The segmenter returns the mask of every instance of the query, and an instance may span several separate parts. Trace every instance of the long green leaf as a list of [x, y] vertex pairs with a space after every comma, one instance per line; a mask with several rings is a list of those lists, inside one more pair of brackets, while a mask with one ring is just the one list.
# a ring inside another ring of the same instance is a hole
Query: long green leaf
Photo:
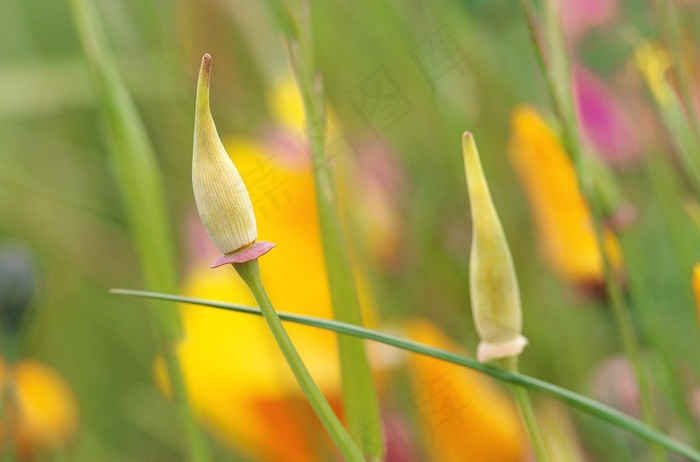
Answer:
[[[93, 3], [85, 0], [72, 0], [73, 14], [87, 58], [107, 123], [107, 132], [112, 146], [111, 159], [124, 202], [134, 240], [137, 246], [145, 284], [153, 290], [175, 290], [178, 284], [172, 230], [168, 219], [165, 196], [161, 174], [155, 155], [142, 120], [109, 52], [104, 33]], [[187, 440], [190, 461], [205, 462], [210, 459], [209, 450], [191, 411], [183, 376], [176, 352], [176, 345], [182, 337], [182, 327], [177, 310], [152, 310], [153, 316], [157, 322], [155, 334], [161, 351]]]
[[[103, 107], [111, 149], [111, 159], [139, 256], [146, 286], [152, 290], [173, 291], [177, 289], [176, 262], [171, 227], [167, 218], [165, 197], [160, 170], [151, 144], [135, 105], [109, 53], [100, 23], [92, 3], [84, 0], [73, 0], [74, 15], [98, 94], [98, 99]], [[168, 341], [176, 341], [182, 336], [176, 312], [161, 315]]]
[[[700, 452], [666, 435], [647, 424], [626, 415], [610, 407], [571, 391], [547, 382], [532, 377], [483, 364], [471, 358], [389, 334], [337, 321], [280, 312], [279, 316], [282, 320], [324, 329], [346, 335], [378, 342], [416, 353], [446, 361], [484, 373], [502, 382], [514, 384], [554, 397], [573, 408], [623, 429], [651, 443], [657, 444], [671, 451], [695, 461], [700, 462]], [[123, 289], [112, 289], [110, 293], [206, 306], [235, 312], [262, 316], [261, 310], [241, 305], [173, 295]]]

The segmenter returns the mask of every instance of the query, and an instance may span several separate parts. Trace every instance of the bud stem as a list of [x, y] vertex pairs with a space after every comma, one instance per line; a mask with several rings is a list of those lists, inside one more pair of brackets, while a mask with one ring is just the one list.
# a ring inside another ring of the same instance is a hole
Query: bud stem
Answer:
[[255, 298], [267, 323], [296, 379], [318, 417], [342, 454], [347, 461], [364, 461], [363, 457], [349, 436], [311, 376], [288, 335], [264, 288], [261, 278], [258, 261], [254, 260], [232, 265], [247, 285]]
[[[525, 424], [533, 449], [535, 455], [538, 462], [547, 462], [550, 460], [544, 438], [538, 423], [530, 397], [526, 388], [519, 384], [511, 383], [511, 388], [519, 409], [523, 423]], [[500, 362], [503, 368], [511, 372], [518, 373], [518, 357], [503, 358]]]

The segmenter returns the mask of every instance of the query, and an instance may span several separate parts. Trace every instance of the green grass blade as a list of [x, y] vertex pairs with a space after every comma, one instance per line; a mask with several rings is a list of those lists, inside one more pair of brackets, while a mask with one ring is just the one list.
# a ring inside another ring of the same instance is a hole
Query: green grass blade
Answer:
[[[160, 169], [145, 128], [134, 103], [110, 55], [97, 13], [92, 3], [85, 0], [72, 0], [73, 13], [107, 123], [107, 131], [111, 144], [111, 161], [120, 187], [134, 240], [138, 250], [145, 285], [154, 290], [175, 290], [177, 286], [177, 268], [171, 226], [168, 219], [165, 196]], [[165, 361], [168, 376], [188, 444], [189, 460], [203, 462], [209, 460], [209, 450], [191, 411], [182, 373], [175, 348], [182, 335], [182, 327], [177, 310], [152, 310], [153, 316], [157, 322], [155, 334]]]
[[[571, 407], [629, 432], [651, 443], [656, 444], [670, 451], [686, 457], [693, 461], [700, 462], [700, 452], [660, 432], [653, 427], [589, 398], [555, 385], [529, 376], [480, 363], [474, 359], [396, 336], [365, 328], [337, 321], [280, 312], [279, 316], [282, 320], [324, 329], [342, 334], [387, 344], [407, 351], [432, 357], [484, 373], [502, 382], [518, 385], [554, 397]], [[173, 295], [122, 289], [112, 289], [110, 293], [206, 306], [235, 312], [262, 316], [261, 310], [247, 306]]]
[[671, 137], [680, 156], [683, 168], [695, 191], [696, 197], [700, 197], [700, 140], [696, 134], [690, 120], [688, 119], [679, 99], [665, 77], [661, 83], [665, 89], [665, 93], [668, 97], [665, 101], [661, 101], [656, 97], [654, 98], [663, 123]]
[[[111, 149], [111, 161], [123, 197], [123, 201], [139, 256], [146, 286], [154, 290], [173, 291], [177, 289], [176, 262], [171, 227], [167, 217], [165, 196], [161, 175], [152, 146], [134, 103], [108, 51], [98, 18], [92, 4], [83, 0], [74, 0], [72, 4], [76, 22], [105, 117]], [[168, 340], [175, 341], [181, 337], [179, 321], [175, 312], [162, 314], [161, 324], [165, 324]]]
[[[304, 102], [307, 132], [314, 169], [314, 177], [324, 257], [334, 313], [334, 317], [340, 321], [360, 326], [362, 322], [359, 302], [349, 256], [337, 207], [336, 189], [325, 145], [325, 132], [326, 128], [325, 101], [321, 80], [314, 67], [313, 49], [310, 14], [308, 2], [303, 2], [297, 13], [297, 36], [291, 36], [292, 28], [286, 27], [289, 52]], [[350, 435], [370, 460], [383, 460], [385, 452], [378, 401], [364, 344], [359, 339], [341, 336], [338, 340], [341, 370], [344, 411]]]

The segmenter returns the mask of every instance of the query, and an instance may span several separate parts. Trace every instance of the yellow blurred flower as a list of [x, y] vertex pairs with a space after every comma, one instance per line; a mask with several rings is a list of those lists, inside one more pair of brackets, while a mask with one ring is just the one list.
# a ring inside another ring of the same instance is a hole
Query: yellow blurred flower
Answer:
[[[415, 394], [414, 398], [423, 434], [425, 446], [430, 455], [430, 460], [445, 462], [515, 462], [525, 460], [528, 450], [527, 437], [521, 425], [518, 412], [509, 396], [492, 381], [478, 372], [458, 367], [440, 360], [420, 355], [411, 355], [409, 361], [409, 372]], [[458, 350], [447, 337], [426, 321], [413, 321], [406, 326], [407, 335], [414, 340], [444, 349], [454, 351]]]
[[[36, 361], [25, 358], [12, 366], [0, 362], [0, 382], [4, 391], [3, 406], [7, 411], [9, 430], [18, 455], [23, 460], [31, 460], [34, 455], [66, 444], [75, 436], [78, 424], [77, 406], [69, 386], [55, 371]], [[0, 423], [0, 441], [7, 442], [5, 420]]]
[[303, 133], [305, 130], [304, 109], [302, 97], [298, 89], [294, 76], [290, 74], [285, 74], [277, 79], [271, 89], [268, 102], [271, 111], [277, 122], [281, 124], [286, 128], [295, 133]]
[[[573, 166], [560, 141], [551, 129], [533, 108], [526, 106], [519, 106], [513, 112], [511, 121], [513, 132], [509, 147], [510, 157], [527, 196], [537, 231], [540, 245], [546, 262], [558, 275], [571, 283], [582, 286], [599, 286], [604, 279], [602, 258], [596, 239], [589, 207], [580, 191]], [[616, 238], [609, 230], [604, 230], [605, 249], [614, 269], [619, 271], [622, 265], [620, 248]]]

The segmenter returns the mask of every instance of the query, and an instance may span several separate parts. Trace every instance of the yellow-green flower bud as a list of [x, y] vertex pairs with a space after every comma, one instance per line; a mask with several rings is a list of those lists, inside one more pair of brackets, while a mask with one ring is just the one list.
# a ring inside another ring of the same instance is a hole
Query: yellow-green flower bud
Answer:
[[519, 290], [511, 255], [502, 226], [492, 201], [488, 186], [483, 173], [476, 145], [471, 134], [467, 132], [463, 137], [463, 153], [470, 200], [473, 229], [470, 263], [470, 284], [472, 311], [477, 331], [481, 340], [477, 349], [477, 359], [482, 362], [519, 355], [527, 343], [527, 339], [521, 335], [522, 319]]
[[253, 245], [257, 237], [256, 223], [250, 197], [239, 173], [227, 153], [218, 135], [210, 110], [209, 96], [211, 67], [211, 55], [205, 54], [202, 60], [198, 81], [195, 118], [192, 177], [195, 200], [200, 217], [207, 232], [217, 248], [225, 255], [235, 252]]

